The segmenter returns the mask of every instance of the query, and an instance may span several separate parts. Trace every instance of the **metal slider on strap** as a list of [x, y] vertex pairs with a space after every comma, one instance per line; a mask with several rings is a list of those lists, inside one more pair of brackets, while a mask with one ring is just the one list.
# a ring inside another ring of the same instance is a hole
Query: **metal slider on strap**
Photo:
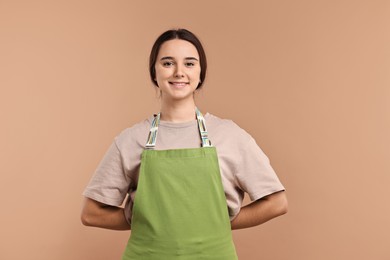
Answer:
[[146, 149], [154, 149], [156, 142], [158, 130], [158, 127], [160, 119], [160, 113], [158, 113], [154, 118], [152, 122], [151, 126], [147, 140], [147, 142], [145, 146]]
[[198, 127], [200, 134], [202, 143], [202, 147], [210, 147], [212, 146], [210, 141], [208, 137], [208, 134], [206, 126], [205, 120], [201, 112], [196, 107], [196, 115], [198, 123]]

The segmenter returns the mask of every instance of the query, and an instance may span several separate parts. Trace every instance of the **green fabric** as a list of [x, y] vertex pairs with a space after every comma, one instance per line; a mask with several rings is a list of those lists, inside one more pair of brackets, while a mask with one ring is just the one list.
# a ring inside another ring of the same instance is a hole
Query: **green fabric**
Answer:
[[205, 147], [201, 148], [168, 150], [143, 150], [138, 185], [133, 208], [132, 227], [131, 235], [122, 259], [140, 260], [144, 259], [151, 260], [194, 259], [233, 260], [237, 258], [232, 238], [229, 215], [219, 169], [218, 159], [215, 147]]

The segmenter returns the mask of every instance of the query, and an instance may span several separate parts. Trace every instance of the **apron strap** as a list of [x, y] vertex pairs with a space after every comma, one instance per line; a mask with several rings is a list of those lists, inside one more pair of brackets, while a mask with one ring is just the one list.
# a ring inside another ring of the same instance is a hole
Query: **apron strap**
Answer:
[[[201, 112], [196, 107], [196, 115], [198, 127], [202, 143], [201, 144], [202, 147], [210, 147], [212, 146], [210, 140], [209, 141], [205, 120]], [[160, 119], [160, 113], [158, 113], [158, 114], [154, 116], [149, 133], [145, 147], [147, 149], [154, 149], [155, 147]]]
[[204, 147], [210, 147], [212, 146], [210, 141], [208, 137], [208, 134], [204, 117], [200, 111], [196, 107], [196, 115], [198, 124], [198, 128], [201, 138], [202, 143], [201, 146]]

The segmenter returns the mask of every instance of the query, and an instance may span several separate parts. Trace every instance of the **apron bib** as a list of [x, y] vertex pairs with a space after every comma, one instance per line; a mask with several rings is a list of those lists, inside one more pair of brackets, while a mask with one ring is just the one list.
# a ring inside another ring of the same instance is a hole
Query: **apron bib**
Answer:
[[160, 117], [159, 113], [153, 120], [146, 146], [142, 154], [137, 191], [134, 201], [130, 239], [123, 255], [123, 260], [171, 260], [175, 259], [186, 260], [200, 260], [204, 259], [223, 260], [238, 260], [233, 242], [230, 222], [226, 200], [220, 174], [216, 148], [212, 146], [208, 138], [204, 118], [197, 108], [196, 115], [203, 147], [197, 148], [162, 150], [154, 150]]

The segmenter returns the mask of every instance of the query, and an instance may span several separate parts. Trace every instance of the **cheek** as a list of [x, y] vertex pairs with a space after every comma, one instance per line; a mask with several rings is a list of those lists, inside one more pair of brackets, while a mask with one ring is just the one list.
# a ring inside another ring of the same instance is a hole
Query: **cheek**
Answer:
[[161, 79], [163, 79], [169, 77], [171, 73], [168, 69], [156, 68], [155, 69], [155, 73], [156, 71], [155, 76], [156, 80]]
[[192, 71], [191, 72], [190, 74], [192, 78], [200, 79], [198, 78], [200, 78], [200, 74], [201, 70], [200, 68], [198, 69], [196, 69]]

